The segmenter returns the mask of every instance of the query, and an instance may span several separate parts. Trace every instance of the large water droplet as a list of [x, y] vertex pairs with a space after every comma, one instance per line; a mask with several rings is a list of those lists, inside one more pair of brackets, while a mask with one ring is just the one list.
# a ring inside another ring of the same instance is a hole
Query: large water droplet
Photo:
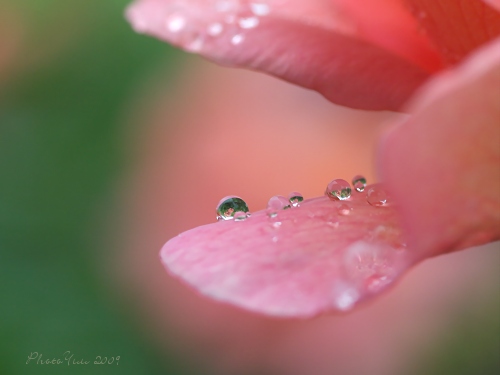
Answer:
[[384, 206], [388, 204], [388, 195], [384, 188], [381, 184], [373, 184], [375, 185], [370, 185], [367, 190], [367, 201], [370, 205], [378, 207]]
[[217, 220], [232, 220], [236, 212], [243, 212], [248, 214], [249, 210], [247, 204], [240, 198], [236, 196], [227, 196], [220, 201], [216, 209]]
[[352, 180], [352, 184], [356, 191], [361, 192], [363, 192], [366, 186], [367, 182], [365, 177], [361, 175], [355, 175]]
[[335, 179], [330, 182], [327, 186], [325, 193], [329, 198], [333, 199], [344, 200], [350, 198], [351, 194], [351, 188], [350, 184], [346, 181], [342, 179]]
[[288, 197], [288, 199], [292, 207], [299, 207], [301, 202], [304, 200], [303, 195], [298, 192], [291, 192]]

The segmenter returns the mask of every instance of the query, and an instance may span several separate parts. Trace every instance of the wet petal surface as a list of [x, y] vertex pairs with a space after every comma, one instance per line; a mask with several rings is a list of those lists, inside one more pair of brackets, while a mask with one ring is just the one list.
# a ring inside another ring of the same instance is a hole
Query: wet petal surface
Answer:
[[230, 221], [214, 223], [193, 229], [170, 240], [162, 249], [161, 258], [168, 270], [183, 279], [203, 293], [216, 299], [232, 303], [247, 309], [271, 315], [306, 317], [329, 311], [345, 311], [385, 289], [395, 281], [402, 272], [412, 265], [417, 256], [403, 244], [395, 212], [392, 207], [374, 207], [367, 203], [367, 192], [354, 192], [351, 199], [340, 201], [323, 197], [302, 201], [300, 207], [279, 211], [277, 217], [269, 217], [265, 211], [257, 212], [243, 222]]

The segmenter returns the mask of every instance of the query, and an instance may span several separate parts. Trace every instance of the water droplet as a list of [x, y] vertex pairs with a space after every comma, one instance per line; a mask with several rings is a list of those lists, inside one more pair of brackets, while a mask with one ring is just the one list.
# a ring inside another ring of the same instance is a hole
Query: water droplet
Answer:
[[335, 179], [330, 182], [327, 186], [325, 193], [330, 199], [334, 199], [343, 200], [350, 198], [351, 194], [351, 189], [350, 184], [346, 181], [342, 179]]
[[259, 19], [256, 17], [245, 17], [247, 18], [243, 18], [239, 19], [238, 23], [241, 28], [245, 29], [249, 29], [257, 27], [259, 23]]
[[272, 241], [273, 243], [277, 243], [278, 241], [278, 237], [277, 236], [273, 236], [272, 239]]
[[346, 204], [341, 204], [338, 208], [338, 213], [341, 215], [346, 216], [350, 214], [351, 212], [351, 207], [350, 207]]
[[373, 184], [375, 185], [370, 185], [367, 190], [367, 201], [370, 205], [378, 207], [384, 206], [388, 204], [388, 195], [387, 193], [381, 184]]
[[280, 222], [274, 222], [272, 225], [273, 227], [277, 229], [281, 227], [282, 223]]
[[245, 212], [239, 211], [235, 213], [234, 214], [233, 216], [235, 221], [243, 221], [247, 219], [247, 214]]
[[270, 12], [270, 7], [268, 4], [262, 3], [251, 3], [250, 6], [252, 13], [258, 16], [265, 16], [269, 14]]
[[189, 41], [184, 47], [186, 51], [193, 52], [200, 52], [204, 44], [204, 41], [203, 36], [195, 32], [191, 32], [186, 35]]
[[280, 210], [290, 208], [290, 201], [283, 196], [279, 195], [269, 198], [271, 199], [268, 201], [267, 208], [276, 212]]
[[366, 186], [367, 182], [365, 177], [361, 175], [356, 175], [352, 180], [352, 184], [356, 191], [361, 192], [363, 192]]
[[277, 218], [278, 214], [277, 212], [269, 210], [267, 214], [269, 218], [273, 218], [271, 219]]
[[288, 199], [292, 207], [299, 207], [301, 202], [304, 200], [303, 195], [298, 192], [291, 192], [288, 197]]
[[244, 39], [244, 36], [241, 34], [235, 34], [231, 39], [231, 43], [234, 45], [238, 45], [242, 43]]
[[240, 198], [236, 196], [227, 196], [220, 201], [216, 209], [217, 220], [229, 220], [233, 219], [235, 213], [240, 212], [240, 211], [248, 214], [249, 210], [247, 204]]
[[223, 30], [223, 25], [220, 23], [216, 22], [209, 25], [207, 29], [207, 33], [211, 36], [217, 36], [221, 34]]
[[175, 13], [166, 18], [166, 26], [169, 31], [173, 33], [177, 33], [184, 29], [186, 25], [186, 19], [182, 15], [178, 13]]
[[339, 296], [336, 302], [337, 303], [337, 307], [341, 310], [349, 310], [354, 304], [357, 300], [359, 296], [358, 292], [356, 290], [352, 289], [348, 289]]

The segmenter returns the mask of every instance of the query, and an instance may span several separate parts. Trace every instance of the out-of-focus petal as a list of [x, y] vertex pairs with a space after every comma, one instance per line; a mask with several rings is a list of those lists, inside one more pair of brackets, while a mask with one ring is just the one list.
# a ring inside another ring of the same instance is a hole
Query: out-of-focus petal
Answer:
[[396, 111], [427, 77], [430, 71], [436, 68], [435, 63], [415, 63], [408, 52], [413, 49], [425, 51], [423, 55], [433, 55], [417, 37], [406, 41], [406, 52], [394, 53], [401, 46], [405, 45], [394, 27], [391, 40], [386, 32], [372, 33], [373, 27], [361, 27], [361, 21], [350, 18], [355, 12], [329, 1], [319, 0], [308, 2], [291, 1], [287, 2], [273, 1], [260, 2], [210, 1], [139, 0], [128, 9], [127, 15], [137, 31], [154, 35], [189, 51], [199, 53], [220, 63], [263, 71], [320, 92], [331, 101], [349, 107], [377, 110], [388, 109]]
[[500, 35], [500, 14], [481, 0], [405, 0], [420, 23], [421, 28], [435, 44], [448, 64], [456, 64], [476, 48]]
[[500, 0], [482, 0], [485, 2], [491, 6], [491, 7], [496, 8], [499, 12], [500, 10]]
[[379, 293], [394, 282], [398, 276], [412, 264], [417, 257], [401, 241], [401, 235], [394, 210], [389, 207], [374, 207], [367, 203], [367, 190], [362, 193], [355, 192], [348, 201], [334, 201], [324, 197], [304, 201], [300, 207], [279, 211], [277, 218], [269, 218], [265, 211], [257, 212], [243, 222], [225, 221], [199, 227], [184, 233], [170, 240], [162, 249], [161, 258], [168, 270], [182, 278], [203, 293], [216, 299], [232, 303], [250, 310], [272, 315], [305, 317], [328, 311], [347, 311], [359, 302]]
[[409, 109], [414, 115], [405, 122], [392, 130], [382, 144], [379, 163], [382, 176], [400, 206], [403, 224], [409, 234], [409, 246], [418, 251], [435, 254], [484, 243], [500, 238], [500, 46], [500, 38], [479, 51], [461, 66], [437, 77], [420, 92]]

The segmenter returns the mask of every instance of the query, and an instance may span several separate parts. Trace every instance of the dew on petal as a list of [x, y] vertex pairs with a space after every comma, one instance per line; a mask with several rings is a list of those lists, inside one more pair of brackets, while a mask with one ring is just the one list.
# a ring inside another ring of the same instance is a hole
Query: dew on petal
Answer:
[[345, 200], [351, 197], [351, 188], [350, 184], [346, 181], [342, 179], [333, 179], [327, 186], [325, 193], [330, 199], [337, 200]]
[[247, 204], [240, 198], [236, 196], [227, 196], [220, 201], [216, 208], [217, 220], [230, 220], [234, 218], [235, 213], [239, 212], [243, 212], [247, 214], [250, 213]]
[[269, 5], [265, 3], [260, 3], [256, 2], [254, 3], [250, 3], [250, 8], [253, 14], [257, 15], [258, 16], [265, 16], [269, 14], [270, 12], [270, 7]]
[[259, 23], [259, 19], [256, 17], [245, 17], [247, 18], [242, 18], [238, 20], [238, 24], [241, 28], [245, 29], [249, 29], [257, 27]]
[[231, 39], [231, 43], [234, 45], [238, 45], [242, 43], [244, 39], [244, 36], [241, 34], [235, 34]]
[[218, 22], [216, 22], [211, 24], [210, 24], [207, 29], [207, 33], [211, 36], [217, 36], [221, 34], [223, 30], [224, 29], [222, 24]]
[[285, 198], [286, 197], [280, 195], [276, 195], [276, 196], [271, 197], [268, 202], [267, 207], [269, 210], [273, 210], [276, 212], [285, 209], [290, 208], [290, 204], [289, 200]]
[[346, 204], [341, 204], [338, 208], [337, 210], [340, 215], [345, 216], [349, 215], [351, 212], [351, 207], [350, 207]]
[[301, 193], [297, 192], [291, 192], [288, 197], [288, 199], [292, 207], [299, 207], [301, 202], [304, 200], [303, 196]]
[[367, 189], [367, 202], [371, 205], [376, 207], [380, 207], [384, 206], [388, 204], [388, 195], [387, 193], [381, 184], [373, 184], [375, 185], [370, 185]]
[[179, 13], [175, 13], [166, 18], [166, 26], [169, 31], [173, 33], [177, 33], [181, 31], [185, 28], [186, 24], [186, 18], [180, 14]]
[[352, 184], [356, 191], [361, 192], [363, 192], [366, 186], [367, 182], [366, 178], [364, 176], [360, 175], [355, 175], [352, 180]]

